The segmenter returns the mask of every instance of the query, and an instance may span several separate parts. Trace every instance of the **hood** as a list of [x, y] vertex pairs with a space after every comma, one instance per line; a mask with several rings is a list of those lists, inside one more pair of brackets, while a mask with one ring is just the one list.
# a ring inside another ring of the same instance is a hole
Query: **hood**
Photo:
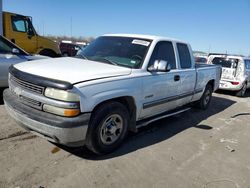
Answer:
[[127, 75], [131, 74], [131, 69], [129, 68], [112, 65], [100, 62], [93, 61], [75, 58], [67, 57], [60, 58], [53, 58], [31, 61], [30, 61], [14, 65], [14, 67], [21, 71], [31, 74], [36, 75], [43, 77], [59, 80], [68, 82], [72, 84], [85, 81], [97, 79]]
[[33, 60], [46, 59], [51, 58], [47, 56], [40, 55], [34, 54], [36, 55], [29, 55], [24, 57], [29, 61]]

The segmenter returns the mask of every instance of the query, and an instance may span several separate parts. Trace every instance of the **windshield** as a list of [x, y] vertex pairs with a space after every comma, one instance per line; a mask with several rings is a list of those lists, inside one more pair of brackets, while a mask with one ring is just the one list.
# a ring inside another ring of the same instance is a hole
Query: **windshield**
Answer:
[[16, 54], [21, 55], [29, 55], [21, 49], [16, 46], [12, 43], [6, 39], [4, 37], [0, 36], [0, 53], [5, 54], [11, 54], [13, 53], [13, 49], [17, 49], [18, 51], [18, 53]]
[[220, 65], [223, 67], [228, 68], [237, 68], [239, 60], [234, 58], [225, 58], [215, 57], [212, 61], [213, 64]]
[[85, 48], [80, 50], [77, 54], [77, 57], [83, 58], [91, 60], [96, 61], [107, 63], [115, 65], [128, 67], [131, 68], [140, 68], [142, 64], [147, 53], [149, 47], [151, 43], [151, 40], [145, 39], [141, 39], [126, 37], [118, 37], [104, 36], [98, 38]]

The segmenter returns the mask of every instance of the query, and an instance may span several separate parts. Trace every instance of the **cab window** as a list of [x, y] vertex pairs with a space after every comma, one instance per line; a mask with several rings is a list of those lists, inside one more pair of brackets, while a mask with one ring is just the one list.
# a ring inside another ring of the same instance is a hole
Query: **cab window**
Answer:
[[192, 67], [192, 65], [190, 53], [187, 45], [182, 43], [177, 43], [177, 47], [179, 55], [180, 63], [181, 68], [183, 69], [187, 69]]
[[176, 69], [176, 62], [174, 50], [172, 42], [162, 41], [160, 43], [159, 41], [156, 45], [152, 55], [148, 66], [149, 66], [153, 65], [156, 60], [162, 60], [166, 61], [171, 64], [171, 69]]
[[12, 19], [11, 19], [13, 31], [20, 32], [25, 32], [26, 34], [27, 30], [27, 24], [28, 26], [27, 20], [22, 17], [16, 16], [12, 16]]
[[12, 16], [11, 19], [13, 31], [27, 33], [29, 35], [34, 36], [35, 34], [31, 21], [28, 18], [20, 16]]
[[0, 54], [10, 54], [12, 51], [12, 47], [5, 42], [3, 38], [0, 38]]

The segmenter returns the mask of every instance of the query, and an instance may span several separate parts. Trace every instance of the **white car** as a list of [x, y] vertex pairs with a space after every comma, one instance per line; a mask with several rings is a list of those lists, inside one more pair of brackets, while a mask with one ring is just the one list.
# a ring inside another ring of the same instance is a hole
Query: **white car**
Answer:
[[39, 59], [47, 58], [49, 57], [38, 55], [31, 55], [26, 52], [4, 37], [0, 35], [0, 89], [3, 88], [8, 87], [8, 73], [9, 68], [11, 65], [26, 61], [34, 60]]
[[98, 154], [111, 152], [121, 144], [128, 131], [136, 131], [139, 127], [144, 126], [153, 121], [186, 111], [195, 103], [202, 109], [207, 109], [212, 97], [212, 92], [218, 88], [221, 71], [221, 66], [194, 63], [191, 46], [183, 41], [154, 36], [119, 34], [101, 36], [80, 52], [76, 58], [65, 57], [21, 63], [11, 67], [9, 77], [10, 89], [4, 90], [4, 99], [6, 108], [10, 115], [22, 126], [51, 141], [69, 146], [77, 146], [86, 145], [89, 149]]
[[210, 54], [208, 58], [208, 63], [210, 64], [221, 65], [222, 67], [222, 73], [220, 82], [219, 89], [235, 91], [237, 96], [242, 97], [244, 97], [246, 90], [250, 88], [250, 58], [245, 57], [237, 55], [217, 54]]

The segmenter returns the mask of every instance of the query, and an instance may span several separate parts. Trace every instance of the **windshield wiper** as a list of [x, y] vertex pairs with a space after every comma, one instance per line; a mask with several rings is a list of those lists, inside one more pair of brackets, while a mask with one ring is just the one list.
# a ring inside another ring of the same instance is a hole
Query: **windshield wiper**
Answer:
[[88, 60], [88, 59], [85, 55], [81, 54], [78, 54], [74, 57], [77, 57]]
[[101, 60], [104, 60], [108, 63], [114, 65], [119, 65], [115, 62], [110, 60], [110, 59], [102, 57], [98, 58]]

